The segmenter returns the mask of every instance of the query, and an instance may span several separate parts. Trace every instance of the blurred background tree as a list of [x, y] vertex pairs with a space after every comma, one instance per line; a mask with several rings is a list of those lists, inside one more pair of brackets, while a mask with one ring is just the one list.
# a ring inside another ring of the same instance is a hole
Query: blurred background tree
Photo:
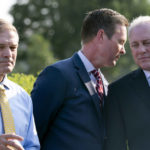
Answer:
[[44, 39], [44, 37], [38, 34], [32, 34], [28, 39], [28, 44], [20, 44], [18, 52], [17, 61], [16, 66], [14, 72], [22, 72], [28, 74], [32, 74], [37, 75], [37, 73], [43, 69], [46, 66], [55, 62], [57, 60], [54, 57], [50, 47], [50, 42], [48, 40]]
[[[88, 11], [95, 9], [104, 8], [104, 7], [111, 8], [118, 11], [126, 16], [130, 20], [137, 16], [142, 15], [150, 15], [150, 4], [149, 0], [142, 0], [142, 2], [139, 0], [17, 0], [16, 4], [13, 5], [10, 12], [14, 19], [14, 24], [17, 28], [19, 32], [20, 36], [20, 45], [19, 52], [16, 69], [18, 71], [29, 73], [34, 73], [39, 71], [48, 64], [54, 63], [56, 59], [63, 59], [69, 57], [76, 51], [80, 50], [80, 32], [82, 24], [83, 19]], [[136, 66], [133, 61], [130, 51], [129, 46], [127, 41], [126, 48], [127, 54], [120, 59], [116, 67], [112, 68], [103, 68], [102, 70], [105, 75], [109, 81], [112, 81], [137, 67]]]

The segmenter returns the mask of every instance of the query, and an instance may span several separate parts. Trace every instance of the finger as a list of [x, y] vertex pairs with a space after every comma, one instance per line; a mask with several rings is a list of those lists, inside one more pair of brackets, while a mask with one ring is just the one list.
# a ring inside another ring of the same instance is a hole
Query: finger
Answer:
[[22, 148], [21, 144], [19, 144], [19, 143], [15, 141], [10, 140], [8, 141], [7, 142], [7, 146], [10, 147], [10, 146], [14, 148], [16, 149], [14, 150], [23, 150], [23, 146]]
[[[5, 137], [5, 135], [0, 135], [0, 145], [1, 147], [6, 146], [7, 140]], [[1, 149], [0, 148], [0, 150], [1, 150]]]
[[23, 139], [24, 138], [18, 135], [12, 134], [2, 134], [4, 135], [0, 135], [4, 137], [2, 138], [8, 139], [12, 139], [22, 141]]
[[8, 148], [2, 144], [0, 144], [0, 150], [10, 150], [12, 149]]

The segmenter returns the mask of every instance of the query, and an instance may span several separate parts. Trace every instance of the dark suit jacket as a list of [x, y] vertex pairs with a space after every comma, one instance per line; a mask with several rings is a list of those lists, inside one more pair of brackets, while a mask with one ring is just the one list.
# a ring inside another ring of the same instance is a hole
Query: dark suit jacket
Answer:
[[128, 139], [129, 149], [132, 150], [150, 150], [150, 88], [147, 81], [143, 71], [141, 69], [137, 69], [124, 77], [113, 83], [109, 86], [107, 102], [106, 107], [106, 123], [107, 127], [106, 129], [107, 131], [106, 150], [125, 150], [126, 148], [126, 143]]
[[102, 113], [100, 109], [98, 96], [91, 82], [88, 74], [82, 62], [76, 53], [72, 58], [67, 59], [47, 67], [38, 77], [31, 95], [32, 95], [34, 115], [37, 129], [42, 149], [43, 150], [102, 150], [104, 138], [104, 122]]

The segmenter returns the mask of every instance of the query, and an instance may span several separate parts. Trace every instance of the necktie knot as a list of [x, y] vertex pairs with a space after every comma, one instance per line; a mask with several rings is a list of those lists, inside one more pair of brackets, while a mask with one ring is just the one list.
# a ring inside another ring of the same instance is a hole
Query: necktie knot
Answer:
[[97, 69], [93, 69], [95, 70], [91, 71], [92, 73], [96, 79], [96, 80], [100, 79], [100, 75]]
[[5, 102], [7, 100], [6, 98], [5, 91], [5, 87], [4, 89], [3, 85], [0, 85], [0, 103], [3, 102]]
[[3, 85], [0, 85], [0, 91], [4, 91], [5, 89]]

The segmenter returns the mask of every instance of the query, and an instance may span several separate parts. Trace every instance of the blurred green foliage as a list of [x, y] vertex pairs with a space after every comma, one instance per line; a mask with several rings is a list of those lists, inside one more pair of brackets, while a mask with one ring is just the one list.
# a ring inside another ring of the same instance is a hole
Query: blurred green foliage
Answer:
[[[25, 73], [32, 74], [36, 75], [36, 73], [43, 69], [46, 66], [51, 64], [55, 62], [57, 60], [54, 57], [50, 47], [50, 43], [46, 40], [45, 41], [44, 37], [38, 34], [32, 34], [29, 39], [28, 43], [28, 47], [24, 46], [20, 44], [18, 55], [17, 57], [18, 57], [15, 69], [15, 72], [21, 72]], [[21, 47], [22, 46], [24, 47]]]
[[36, 77], [32, 75], [28, 75], [21, 73], [22, 74], [17, 73], [13, 73], [8, 75], [8, 79], [9, 79], [14, 82], [16, 83], [25, 89], [28, 93], [29, 95], [33, 87], [33, 85], [36, 79]]
[[[36, 59], [38, 63], [33, 62], [35, 53], [42, 53], [47, 53], [47, 51], [45, 52], [44, 49], [48, 49], [53, 55], [47, 57], [62, 59], [69, 57], [76, 51], [80, 50], [80, 31], [82, 24], [83, 19], [88, 11], [95, 9], [107, 7], [118, 11], [124, 15], [130, 20], [140, 15], [150, 15], [150, 1], [148, 0], [131, 0], [71, 0], [17, 0], [16, 4], [12, 6], [10, 13], [14, 19], [14, 24], [17, 28], [19, 32], [20, 36], [20, 49], [18, 57], [18, 62], [25, 62], [22, 64], [29, 63], [27, 68], [26, 73], [30, 73], [34, 72], [39, 69], [33, 69], [39, 66], [39, 62], [42, 64], [44, 59]], [[127, 41], [126, 48], [127, 54], [121, 58], [118, 62], [117, 66], [112, 68], [103, 68], [102, 70], [105, 75], [110, 82], [132, 70], [136, 67], [132, 58], [129, 47], [128, 42]], [[32, 40], [36, 40], [31, 36], [34, 34], [39, 35], [43, 37], [42, 43], [37, 40], [37, 42], [32, 42]], [[50, 48], [46, 48], [43, 44], [45, 43], [44, 40], [50, 44]], [[47, 65], [44, 63], [41, 68]], [[30, 70], [28, 68], [31, 64]], [[19, 69], [24, 67], [18, 67]], [[31, 45], [34, 44], [34, 46]]]
[[57, 59], [54, 58], [53, 53], [50, 49], [50, 44], [46, 39], [45, 41], [44, 37], [38, 34], [32, 34], [28, 39], [27, 46], [22, 44], [21, 43], [18, 49], [18, 53], [16, 66], [14, 70], [14, 72], [20, 72], [28, 74], [32, 74], [36, 75], [37, 73], [38, 72], [48, 65], [49, 65], [55, 62]]

